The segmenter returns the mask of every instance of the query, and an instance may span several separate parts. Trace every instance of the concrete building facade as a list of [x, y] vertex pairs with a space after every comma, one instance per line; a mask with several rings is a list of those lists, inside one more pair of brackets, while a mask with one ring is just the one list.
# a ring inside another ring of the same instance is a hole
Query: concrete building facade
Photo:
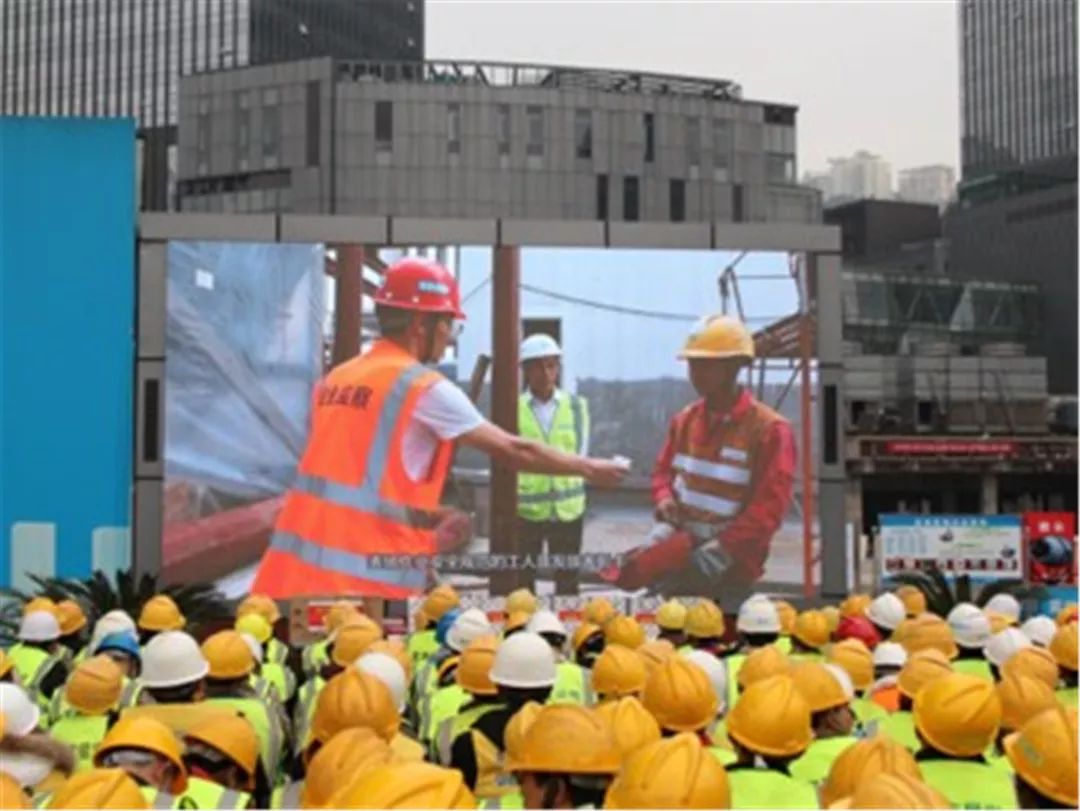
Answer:
[[944, 165], [930, 165], [899, 170], [897, 197], [905, 201], [934, 205], [940, 208], [944, 207], [955, 195], [956, 173], [952, 167]]
[[544, 66], [445, 62], [372, 62], [320, 59], [194, 75], [182, 83], [179, 133], [180, 201], [183, 211], [282, 211], [450, 217], [513, 217], [562, 220], [789, 222], [820, 222], [820, 195], [796, 184], [796, 109], [790, 105], [743, 100], [738, 84], [721, 80]]

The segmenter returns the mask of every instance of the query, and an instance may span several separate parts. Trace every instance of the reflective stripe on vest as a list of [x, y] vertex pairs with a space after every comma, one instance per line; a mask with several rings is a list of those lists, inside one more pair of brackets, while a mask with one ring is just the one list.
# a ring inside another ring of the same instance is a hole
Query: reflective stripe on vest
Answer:
[[73, 748], [76, 759], [76, 768], [80, 770], [90, 768], [93, 764], [94, 753], [107, 732], [109, 718], [103, 715], [95, 716], [73, 715], [59, 719], [49, 730], [49, 734], [57, 740]]
[[[572, 521], [582, 516], [586, 506], [584, 478], [571, 476], [552, 476], [543, 474], [519, 473], [518, 478], [518, 512], [520, 517], [529, 521]], [[518, 422], [520, 435], [566, 453], [581, 453], [588, 430], [588, 417], [584, 398], [564, 393], [559, 394], [549, 434], [545, 434], [530, 404], [532, 396], [526, 391], [520, 395]]]
[[174, 808], [178, 798], [171, 794], [166, 792], [160, 791], [151, 786], [140, 786], [140, 791], [144, 797], [153, 809], [170, 809]]
[[291, 670], [279, 664], [271, 663], [263, 663], [261, 671], [261, 678], [272, 687], [279, 701], [283, 703], [291, 699], [295, 691], [295, 677]]
[[796, 779], [777, 771], [766, 769], [737, 768], [728, 770], [728, 777], [731, 793], [731, 809], [783, 808], [814, 809], [818, 808], [819, 804], [816, 792], [810, 784]]
[[264, 647], [264, 663], [268, 663], [285, 666], [288, 660], [289, 654], [289, 647], [276, 637], [271, 637], [267, 641]]
[[189, 777], [186, 789], [182, 795], [175, 800], [174, 808], [217, 809], [242, 809], [247, 807], [251, 800], [251, 795], [246, 793], [228, 789], [214, 782], [196, 777]]
[[[293, 487], [289, 491], [251, 589], [281, 598], [301, 593], [351, 593], [402, 599], [422, 589], [428, 577], [424, 563], [435, 551], [434, 518], [450, 462], [452, 443], [440, 441], [427, 477], [416, 483], [405, 472], [400, 451], [403, 422], [410, 420], [419, 394], [443, 378], [391, 343], [381, 339], [367, 353], [332, 370], [315, 390], [312, 429]], [[348, 454], [363, 454], [357, 461]], [[395, 558], [416, 558], [405, 563]]]
[[425, 662], [439, 648], [435, 630], [416, 631], [410, 636], [406, 648], [407, 652], [413, 662], [413, 672], [418, 672]]
[[814, 740], [804, 754], [790, 764], [789, 769], [791, 776], [807, 782], [814, 783], [824, 780], [828, 775], [833, 763], [841, 753], [859, 740], [852, 736], [837, 736], [837, 737]]
[[325, 665], [330, 662], [329, 651], [329, 641], [324, 639], [309, 644], [302, 652], [302, 670], [307, 676], [311, 677], [317, 675]]
[[319, 695], [326, 681], [320, 677], [315, 677], [302, 685], [299, 691], [293, 719], [294, 734], [293, 745], [295, 754], [301, 752], [306, 745], [308, 736], [313, 719]]
[[437, 689], [423, 699], [419, 712], [420, 720], [421, 740], [430, 741], [435, 735], [442, 722], [455, 716], [463, 705], [469, 701], [470, 695], [456, 683]]
[[134, 679], [129, 679], [125, 682], [118, 704], [121, 709], [124, 709], [136, 706], [142, 693], [143, 688], [140, 682]]
[[300, 808], [300, 799], [304, 785], [303, 781], [294, 781], [286, 784], [275, 789], [272, 793], [270, 805], [272, 809], [293, 809]]
[[441, 724], [436, 735], [434, 749], [439, 761], [445, 766], [449, 766], [451, 761], [452, 745], [457, 738], [470, 730], [479, 720], [492, 711], [503, 709], [505, 705], [497, 703], [475, 705], [452, 718], [448, 719]]
[[267, 775], [275, 775], [282, 754], [284, 739], [274, 712], [262, 699], [250, 697], [248, 698], [217, 697], [206, 699], [208, 703], [218, 704], [233, 707], [249, 721], [257, 734], [260, 744], [260, 757]]
[[590, 705], [595, 702], [588, 671], [576, 663], [568, 661], [558, 663], [556, 681], [546, 704], [565, 703], [584, 705]]
[[982, 763], [940, 759], [918, 761], [925, 782], [943, 794], [955, 808], [980, 809], [1016, 809], [1018, 805], [1012, 775], [1007, 771]]
[[63, 660], [61, 655], [51, 654], [39, 648], [16, 642], [7, 652], [19, 677], [21, 685], [26, 692], [36, 697], [40, 689], [41, 682], [55, 664]]

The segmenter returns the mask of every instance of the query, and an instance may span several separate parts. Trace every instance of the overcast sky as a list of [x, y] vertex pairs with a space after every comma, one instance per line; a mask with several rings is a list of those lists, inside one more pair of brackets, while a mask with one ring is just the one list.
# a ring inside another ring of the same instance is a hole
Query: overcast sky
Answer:
[[825, 168], [828, 157], [846, 155], [861, 148], [883, 155], [897, 169], [933, 163], [958, 164], [958, 117], [957, 14], [954, 0], [827, 2], [823, 0], [675, 2], [612, 0], [427, 0], [427, 58], [464, 58], [648, 70], [731, 79], [741, 83], [745, 97], [798, 105], [799, 173]]

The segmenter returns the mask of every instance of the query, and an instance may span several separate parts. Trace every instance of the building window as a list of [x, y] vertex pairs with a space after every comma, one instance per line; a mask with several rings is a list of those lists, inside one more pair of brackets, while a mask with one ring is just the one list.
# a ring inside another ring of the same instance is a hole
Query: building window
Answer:
[[511, 131], [511, 122], [510, 109], [509, 105], [501, 104], [497, 108], [497, 117], [498, 149], [499, 155], [510, 155]]
[[670, 220], [673, 222], [684, 222], [686, 217], [685, 202], [685, 181], [681, 179], [671, 179], [669, 185], [669, 198]]
[[461, 109], [460, 105], [456, 103], [447, 105], [447, 150], [448, 154], [460, 154], [461, 146]]
[[743, 188], [742, 184], [735, 184], [731, 186], [732, 206], [732, 222], [744, 222], [744, 201]]
[[374, 110], [375, 122], [375, 128], [376, 150], [382, 152], [392, 151], [393, 133], [393, 112], [392, 101], [376, 101]]
[[575, 154], [578, 159], [592, 159], [592, 111], [587, 109], [576, 109], [575, 114], [574, 136], [575, 144]]
[[320, 162], [321, 140], [321, 87], [319, 81], [309, 81], [306, 87], [306, 98], [305, 154], [307, 166], [318, 166]]
[[686, 153], [689, 167], [698, 167], [700, 164], [700, 152], [701, 142], [700, 121], [699, 117], [691, 116], [686, 119]]
[[730, 176], [732, 145], [732, 127], [730, 121], [723, 119], [713, 119], [713, 130], [712, 145], [714, 181], [726, 183], [730, 181]]
[[794, 155], [774, 154], [766, 154], [766, 182], [773, 184], [794, 184], [796, 173]]
[[280, 117], [279, 92], [277, 88], [267, 88], [262, 91], [262, 146], [263, 166], [267, 168], [275, 168], [279, 162], [280, 137], [281, 127]]
[[250, 167], [251, 151], [251, 128], [252, 106], [252, 95], [250, 91], [239, 91], [237, 95], [236, 161], [238, 169], [246, 170]]
[[645, 144], [644, 149], [644, 158], [645, 162], [653, 162], [655, 158], [655, 122], [653, 113], [644, 113], [643, 117], [644, 137]]
[[596, 218], [599, 220], [607, 220], [609, 216], [609, 186], [607, 173], [597, 175], [596, 192]]
[[210, 100], [204, 97], [199, 99], [197, 108], [196, 129], [196, 173], [201, 175], [209, 173], [210, 159], [211, 124], [211, 107]]
[[623, 217], [625, 221], [635, 221], [639, 220], [639, 179], [636, 177], [629, 176], [624, 178], [623, 187]]
[[542, 108], [538, 106], [528, 106], [526, 111], [527, 119], [527, 138], [526, 155], [531, 156], [543, 156], [544, 121]]

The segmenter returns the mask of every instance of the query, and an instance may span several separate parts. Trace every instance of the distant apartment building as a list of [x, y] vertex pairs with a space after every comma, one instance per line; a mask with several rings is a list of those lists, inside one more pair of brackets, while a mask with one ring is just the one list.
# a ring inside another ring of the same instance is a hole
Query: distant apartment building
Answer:
[[864, 199], [890, 199], [894, 196], [891, 165], [880, 156], [861, 150], [849, 157], [830, 158], [828, 171], [804, 174], [803, 184], [817, 189], [821, 192], [825, 203], [831, 205]]
[[899, 170], [897, 197], [901, 200], [944, 207], [955, 195], [956, 173], [952, 167], [941, 165], [932, 165]]

